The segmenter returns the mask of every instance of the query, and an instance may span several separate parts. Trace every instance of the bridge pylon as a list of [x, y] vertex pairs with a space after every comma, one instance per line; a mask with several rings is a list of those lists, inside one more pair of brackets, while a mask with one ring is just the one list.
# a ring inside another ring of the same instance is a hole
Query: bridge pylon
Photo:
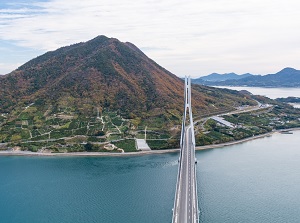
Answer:
[[181, 134], [180, 147], [182, 148], [186, 130], [185, 127], [186, 127], [187, 115], [188, 113], [189, 119], [189, 124], [191, 125], [192, 133], [192, 140], [194, 145], [195, 145], [195, 141], [194, 128], [192, 112], [191, 99], [191, 90], [192, 92], [191, 85], [191, 81], [190, 76], [185, 76], [185, 80], [184, 95], [184, 110], [182, 124]]

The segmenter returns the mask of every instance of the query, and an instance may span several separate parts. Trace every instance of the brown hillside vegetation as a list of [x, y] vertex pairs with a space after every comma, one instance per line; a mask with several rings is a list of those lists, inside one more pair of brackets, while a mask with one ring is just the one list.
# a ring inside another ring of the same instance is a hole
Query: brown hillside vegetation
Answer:
[[[0, 113], [8, 112], [30, 103], [35, 103], [46, 111], [51, 104], [53, 111], [69, 107], [78, 112], [78, 114], [91, 115], [95, 113], [95, 108], [106, 109], [117, 111], [124, 117], [138, 117], [155, 116], [165, 114], [172, 114], [179, 117], [183, 109], [183, 90], [184, 84], [182, 80], [157, 64], [131, 43], [123, 43], [116, 39], [99, 36], [89, 41], [61, 48], [55, 51], [49, 52], [26, 63], [11, 73], [0, 78]], [[250, 104], [254, 102], [233, 91], [222, 90], [201, 86], [193, 86], [192, 101], [194, 114], [198, 114], [229, 109], [240, 104]]]

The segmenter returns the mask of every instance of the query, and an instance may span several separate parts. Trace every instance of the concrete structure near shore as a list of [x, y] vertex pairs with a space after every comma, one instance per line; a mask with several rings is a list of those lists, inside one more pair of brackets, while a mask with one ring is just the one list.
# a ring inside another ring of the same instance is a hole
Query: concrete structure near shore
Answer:
[[234, 124], [231, 123], [227, 121], [223, 118], [218, 116], [214, 116], [210, 118], [222, 124], [223, 125], [224, 125], [230, 128], [234, 128], [235, 127]]
[[137, 150], [147, 151], [151, 151], [151, 150], [147, 143], [145, 139], [136, 139], [136, 146]]

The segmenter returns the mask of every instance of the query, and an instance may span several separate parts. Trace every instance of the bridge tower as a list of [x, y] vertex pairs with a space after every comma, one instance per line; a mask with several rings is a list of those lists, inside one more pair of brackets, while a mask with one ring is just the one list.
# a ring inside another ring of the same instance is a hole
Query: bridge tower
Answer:
[[183, 145], [184, 136], [185, 138], [185, 134], [186, 128], [185, 130], [187, 118], [187, 114], [188, 112], [189, 120], [189, 124], [191, 125], [192, 133], [192, 137], [193, 143], [195, 146], [195, 142], [194, 127], [192, 114], [191, 97], [191, 81], [190, 77], [186, 77], [185, 75], [185, 79], [184, 96], [184, 110], [182, 123], [181, 136], [180, 145], [181, 149]]

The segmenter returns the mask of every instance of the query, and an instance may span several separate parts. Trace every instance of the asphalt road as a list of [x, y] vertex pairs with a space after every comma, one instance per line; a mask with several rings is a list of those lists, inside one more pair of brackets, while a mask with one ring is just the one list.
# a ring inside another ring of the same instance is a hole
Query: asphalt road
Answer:
[[186, 129], [186, 133], [184, 139], [179, 166], [180, 164], [179, 173], [177, 187], [177, 191], [176, 193], [173, 217], [173, 223], [194, 223], [198, 221], [198, 212], [196, 183], [195, 174], [195, 151], [194, 146], [192, 142], [192, 131], [190, 125]]

